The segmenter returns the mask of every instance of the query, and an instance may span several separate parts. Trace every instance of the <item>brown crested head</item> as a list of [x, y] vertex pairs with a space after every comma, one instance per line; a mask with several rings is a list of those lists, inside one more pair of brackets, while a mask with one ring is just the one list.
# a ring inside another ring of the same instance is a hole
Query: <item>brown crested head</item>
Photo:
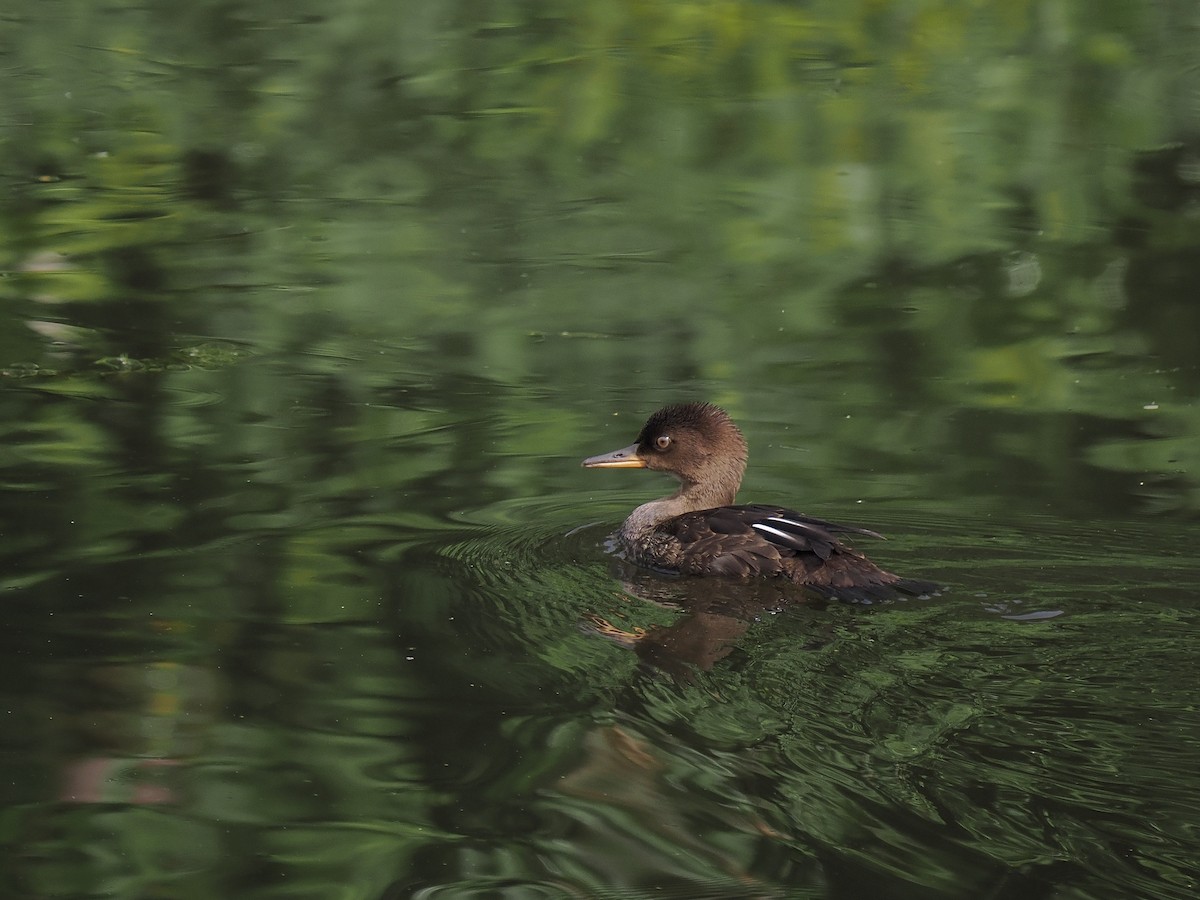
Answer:
[[[586, 459], [581, 464], [588, 468], [645, 468], [666, 472], [675, 476], [682, 483], [679, 492], [669, 498], [639, 507], [626, 523], [626, 529], [640, 514], [652, 524], [664, 516], [677, 515], [682, 512], [715, 507], [733, 503], [744, 473], [748, 455], [747, 447], [739, 429], [722, 409], [708, 403], [684, 403], [665, 407], [657, 411], [646, 422], [633, 445]], [[664, 503], [671, 509], [664, 513]]]
[[736, 480], [731, 489], [736, 490], [744, 471], [748, 455], [747, 447], [740, 431], [724, 410], [710, 403], [694, 402], [667, 406], [657, 411], [647, 420], [637, 438], [637, 454], [647, 468], [670, 472], [686, 483], [695, 483]]

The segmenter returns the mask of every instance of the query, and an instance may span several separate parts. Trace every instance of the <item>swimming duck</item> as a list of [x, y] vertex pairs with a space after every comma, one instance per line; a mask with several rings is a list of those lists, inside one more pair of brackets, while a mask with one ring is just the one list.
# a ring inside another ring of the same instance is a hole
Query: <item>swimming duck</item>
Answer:
[[834, 535], [851, 533], [879, 538], [883, 536], [867, 529], [815, 519], [784, 507], [758, 504], [733, 505], [747, 464], [748, 450], [743, 435], [724, 410], [710, 403], [685, 403], [664, 407], [649, 417], [633, 445], [582, 461], [587, 468], [644, 468], [666, 472], [681, 482], [675, 494], [638, 506], [624, 522], [618, 536], [627, 557], [636, 564], [666, 572], [699, 576], [780, 577], [801, 585], [822, 597], [867, 602], [894, 598], [898, 593], [916, 596], [937, 592], [939, 586], [931, 582], [903, 578], [882, 569], [861, 553], [845, 545]]

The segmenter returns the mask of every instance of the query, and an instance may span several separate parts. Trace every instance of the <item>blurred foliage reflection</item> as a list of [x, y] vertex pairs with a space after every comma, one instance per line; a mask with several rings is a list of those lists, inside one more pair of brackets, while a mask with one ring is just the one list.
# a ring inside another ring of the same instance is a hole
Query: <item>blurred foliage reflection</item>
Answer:
[[[1196, 570], [1188, 534], [1200, 496], [1200, 10], [1195, 3], [648, 0], [405, 0], [153, 3], [10, 0], [0, 14], [0, 492], [7, 769], [3, 890], [24, 897], [347, 897], [512, 895], [1021, 897], [1192, 896], [1196, 782], [1179, 764], [1200, 748], [1186, 697]], [[674, 596], [669, 585], [643, 596], [612, 579], [597, 548], [608, 525], [652, 488], [643, 482], [581, 480], [577, 459], [632, 439], [642, 414], [682, 397], [724, 403], [753, 438], [749, 491], [824, 511], [863, 501], [867, 522], [897, 533], [889, 549], [968, 589], [943, 603], [877, 614]], [[668, 658], [697, 634], [710, 643], [703, 661]]]
[[[1194, 510], [1198, 317], [1195, 297], [1200, 101], [1196, 15], [1192, 4], [831, 4], [616, 2], [589, 4], [437, 3], [365, 2], [331, 17], [320, 5], [197, 3], [180, 15], [131, 4], [15, 3], [0, 51], [12, 75], [0, 117], [4, 154], [5, 314], [33, 327], [7, 329], [8, 378], [59, 366], [44, 344], [154, 365], [189, 331], [293, 349], [335, 336], [324, 352], [358, 357], [363, 334], [437, 342], [438, 357], [509, 381], [576, 373], [579, 387], [658, 396], [709, 380], [750, 407], [771, 363], [863, 367], [850, 386], [879, 417], [896, 403], [888, 388], [903, 384], [903, 404], [922, 417], [950, 407], [1075, 419], [1069, 445], [1042, 437], [1005, 451], [1048, 473], [1067, 455], [1136, 480], [1158, 507]], [[649, 356], [620, 342], [531, 347], [527, 334], [658, 334], [669, 353]], [[359, 397], [371, 389], [367, 365], [338, 375]]]

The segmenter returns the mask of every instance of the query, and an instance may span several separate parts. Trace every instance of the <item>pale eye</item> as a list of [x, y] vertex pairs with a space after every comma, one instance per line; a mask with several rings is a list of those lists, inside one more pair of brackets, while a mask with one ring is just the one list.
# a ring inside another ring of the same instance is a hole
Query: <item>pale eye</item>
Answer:
[[655, 438], [655, 445], [658, 450], [663, 451], [667, 450], [671, 444], [672, 440], [670, 436], [664, 435]]

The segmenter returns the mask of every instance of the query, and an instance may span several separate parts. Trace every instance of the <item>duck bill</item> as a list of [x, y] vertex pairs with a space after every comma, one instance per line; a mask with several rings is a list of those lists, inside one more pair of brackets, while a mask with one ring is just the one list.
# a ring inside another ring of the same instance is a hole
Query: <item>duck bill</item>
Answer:
[[637, 455], [638, 445], [634, 444], [625, 448], [585, 459], [582, 463], [582, 467], [597, 468], [646, 468], [646, 463]]

